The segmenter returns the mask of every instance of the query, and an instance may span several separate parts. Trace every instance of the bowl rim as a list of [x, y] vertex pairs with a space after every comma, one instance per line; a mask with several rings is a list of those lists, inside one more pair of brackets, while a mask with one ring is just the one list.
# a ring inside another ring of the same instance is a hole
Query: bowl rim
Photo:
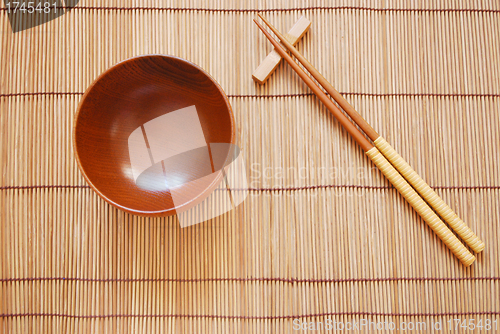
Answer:
[[180, 206], [165, 210], [149, 211], [134, 209], [128, 207], [120, 204], [110, 199], [99, 190], [90, 179], [84, 169], [81, 162], [77, 147], [76, 130], [83, 103], [96, 84], [118, 66], [123, 66], [125, 63], [132, 62], [138, 59], [153, 57], [162, 57], [182, 62], [197, 69], [207, 77], [218, 89], [226, 104], [230, 119], [231, 127], [231, 144], [236, 144], [236, 134], [235, 117], [229, 99], [219, 83], [206, 71], [200, 66], [190, 61], [173, 55], [159, 54], [147, 54], [134, 56], [120, 61], [111, 66], [99, 75], [87, 88], [78, 104], [72, 128], [73, 132], [72, 139], [74, 153], [77, 163], [79, 169], [86, 181], [90, 186], [100, 197], [113, 206], [126, 212], [137, 215], [150, 217], [161, 216], [168, 216], [176, 214], [178, 209], [188, 209], [196, 205], [207, 197], [206, 195], [217, 187], [223, 175], [219, 173], [212, 183], [203, 191], [189, 201]]

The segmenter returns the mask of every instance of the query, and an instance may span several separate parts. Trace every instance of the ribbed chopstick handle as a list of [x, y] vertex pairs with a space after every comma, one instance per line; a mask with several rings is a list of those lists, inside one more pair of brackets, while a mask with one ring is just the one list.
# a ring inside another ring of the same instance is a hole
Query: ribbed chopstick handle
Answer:
[[380, 152], [375, 146], [366, 153], [374, 163], [382, 172], [391, 183], [439, 237], [461, 262], [466, 266], [471, 265], [476, 260], [474, 256], [450, 230], [436, 214], [418, 194]]
[[373, 142], [378, 149], [386, 158], [415, 189], [423, 198], [451, 227], [464, 241], [468, 245], [476, 252], [480, 252], [484, 249], [485, 244], [457, 215], [437, 194], [387, 142], [383, 137], [379, 137]]

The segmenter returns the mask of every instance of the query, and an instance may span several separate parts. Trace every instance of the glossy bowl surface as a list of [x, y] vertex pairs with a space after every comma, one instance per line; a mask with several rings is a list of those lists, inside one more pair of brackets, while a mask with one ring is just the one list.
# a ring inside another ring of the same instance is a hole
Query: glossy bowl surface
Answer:
[[[236, 136], [234, 116], [226, 95], [217, 82], [199, 66], [177, 57], [161, 55], [146, 55], [128, 59], [115, 65], [100, 75], [87, 90], [79, 105], [74, 125], [73, 141], [75, 154], [81, 171], [89, 184], [102, 198], [114, 206], [131, 213], [149, 216], [162, 216], [175, 214], [199, 203], [217, 186], [220, 177], [212, 179], [203, 189], [180, 183], [176, 185], [177, 194], [181, 194], [182, 201], [173, 201], [171, 191], [163, 176], [168, 178], [173, 171], [165, 168], [163, 162], [155, 163], [154, 144], [164, 151], [185, 147], [193, 148], [192, 138], [204, 138], [207, 143], [225, 143], [234, 144]], [[183, 167], [176, 179], [187, 179], [201, 168], [196, 159], [191, 158], [188, 165], [176, 164]], [[144, 134], [147, 150], [141, 141], [135, 143], [133, 138], [140, 137]], [[171, 122], [174, 112], [184, 118], [175, 122]], [[200, 120], [183, 125], [193, 115]], [[203, 135], [194, 132], [199, 124]], [[191, 116], [184, 117], [183, 110], [189, 110]], [[149, 163], [153, 167], [144, 172]], [[146, 167], [136, 169], [144, 162]]]

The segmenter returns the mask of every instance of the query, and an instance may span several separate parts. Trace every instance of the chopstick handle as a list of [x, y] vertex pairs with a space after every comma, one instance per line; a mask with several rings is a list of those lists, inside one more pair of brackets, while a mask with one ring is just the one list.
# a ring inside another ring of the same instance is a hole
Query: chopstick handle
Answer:
[[415, 189], [423, 198], [451, 227], [474, 252], [481, 252], [485, 246], [484, 242], [478, 237], [436, 193], [411, 167], [394, 149], [381, 135], [373, 143], [386, 158], [398, 171]]
[[436, 214], [399, 173], [389, 162], [375, 146], [365, 153], [381, 171], [390, 182], [430, 227], [461, 262], [466, 266], [470, 266], [475, 260], [474, 256], [450, 230]]

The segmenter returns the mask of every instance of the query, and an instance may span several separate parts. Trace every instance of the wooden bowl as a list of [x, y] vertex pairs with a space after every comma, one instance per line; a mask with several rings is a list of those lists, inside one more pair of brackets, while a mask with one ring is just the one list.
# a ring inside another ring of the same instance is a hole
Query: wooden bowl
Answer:
[[[175, 149], [187, 143], [188, 148], [194, 145], [191, 141], [192, 136], [189, 131], [196, 129], [198, 121], [180, 125], [172, 121], [174, 115], [184, 115], [183, 110], [190, 110], [190, 115], [198, 118], [206, 143], [235, 143], [236, 135], [234, 116], [229, 102], [224, 92], [215, 80], [200, 67], [180, 58], [162, 55], [147, 55], [136, 57], [120, 62], [101, 74], [87, 90], [79, 105], [74, 125], [74, 135], [73, 142], [79, 167], [84, 177], [94, 190], [106, 201], [116, 207], [134, 214], [150, 216], [161, 216], [172, 215], [196, 205], [210, 194], [220, 181], [219, 176], [202, 188], [185, 186], [177, 183], [177, 193], [182, 193], [182, 202], [172, 200], [171, 192], [164, 178], [171, 172], [159, 163], [155, 164], [163, 173], [142, 173], [147, 166], [138, 171], [137, 166], [144, 162], [152, 166], [155, 162], [152, 142], [162, 140], [151, 139], [148, 126], [155, 123], [158, 136], [166, 136], [171, 139], [166, 145], [163, 141], [161, 148], [167, 150]], [[181, 171], [188, 177], [200, 168], [197, 159], [190, 159], [188, 165], [184, 164]], [[133, 138], [141, 137], [143, 132], [148, 149], [141, 153], [143, 143], [134, 143]], [[146, 183], [139, 184], [141, 179], [147, 178]], [[152, 161], [148, 160], [148, 151]], [[163, 123], [156, 122], [163, 119]]]

